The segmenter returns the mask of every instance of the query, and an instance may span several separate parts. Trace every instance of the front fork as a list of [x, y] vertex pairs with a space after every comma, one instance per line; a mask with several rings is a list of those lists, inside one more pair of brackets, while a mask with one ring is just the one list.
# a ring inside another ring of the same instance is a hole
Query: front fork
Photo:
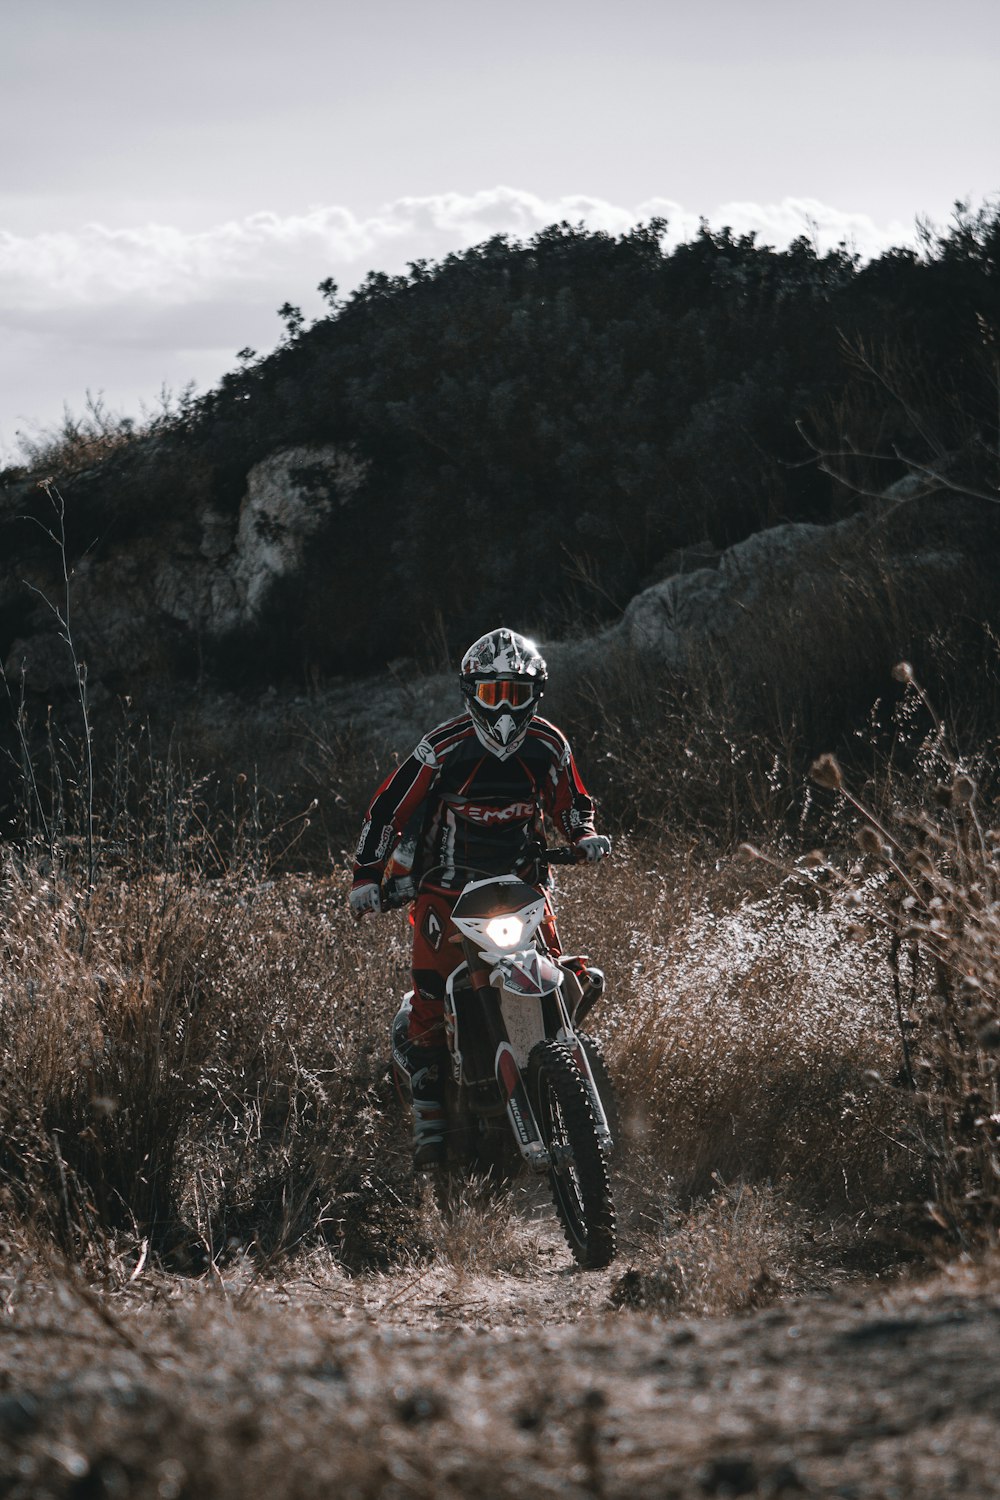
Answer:
[[[510, 1044], [489, 978], [475, 950], [465, 948], [470, 980], [479, 1005], [488, 1041], [494, 1060], [494, 1070], [512, 1132], [523, 1158], [532, 1170], [542, 1173], [552, 1164], [532, 1109], [523, 1077]], [[560, 1024], [555, 1037], [569, 1049], [586, 1085], [602, 1149], [609, 1151], [613, 1143], [606, 1113], [585, 1052], [571, 1024], [563, 996], [556, 992], [552, 997], [558, 1007]], [[409, 1094], [409, 1060], [406, 1049], [411, 992], [407, 993], [394, 1021], [391, 1042], [396, 1085], [402, 1097]], [[460, 1072], [461, 1064], [455, 1037], [451, 1034], [449, 1042]], [[450, 1027], [453, 1033], [455, 1023], [453, 1015]]]
[[[471, 984], [480, 1003], [486, 1029], [493, 1052], [496, 1079], [505, 1101], [508, 1119], [523, 1158], [533, 1170], [542, 1172], [551, 1164], [550, 1154], [544, 1143], [532, 1109], [523, 1077], [510, 1044], [488, 974], [472, 947], [463, 941]], [[607, 1153], [612, 1149], [613, 1140], [604, 1106], [585, 1052], [574, 1030], [561, 992], [555, 991], [550, 998], [558, 1006], [560, 1025], [555, 1038], [567, 1046], [586, 1085], [602, 1150]]]
[[[604, 976], [601, 970], [590, 966], [586, 960], [561, 960], [561, 966], [564, 972], [563, 993], [560, 997], [560, 1019], [562, 1023], [556, 1038], [569, 1048], [574, 1060], [586, 1083], [602, 1149], [606, 1152], [610, 1151], [613, 1141], [607, 1116], [588, 1058], [575, 1029], [604, 992]], [[581, 981], [581, 973], [586, 980], [586, 990]]]
[[463, 941], [471, 984], [480, 1008], [489, 1044], [494, 1056], [494, 1069], [497, 1082], [505, 1102], [508, 1119], [522, 1158], [534, 1172], [543, 1172], [550, 1166], [550, 1158], [532, 1109], [523, 1077], [510, 1044], [496, 997], [487, 973], [473, 948]]
[[562, 1030], [558, 1035], [558, 1039], [568, 1046], [574, 1061], [583, 1078], [587, 1088], [601, 1148], [606, 1154], [610, 1152], [614, 1143], [606, 1112], [587, 1057], [583, 1047], [575, 1033], [567, 1034]]

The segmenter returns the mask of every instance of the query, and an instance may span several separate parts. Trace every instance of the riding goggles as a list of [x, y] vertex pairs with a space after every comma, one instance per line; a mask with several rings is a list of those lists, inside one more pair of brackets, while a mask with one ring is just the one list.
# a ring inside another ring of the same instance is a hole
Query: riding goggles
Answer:
[[475, 696], [477, 701], [490, 708], [494, 708], [505, 702], [510, 707], [522, 707], [531, 702], [535, 696], [536, 686], [532, 681], [503, 679], [491, 679], [475, 683]]

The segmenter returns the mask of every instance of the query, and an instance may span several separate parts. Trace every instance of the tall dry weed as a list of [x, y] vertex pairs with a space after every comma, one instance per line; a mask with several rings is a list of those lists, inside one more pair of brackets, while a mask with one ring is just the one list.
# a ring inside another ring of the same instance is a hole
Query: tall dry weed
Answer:
[[907, 1134], [924, 1161], [931, 1185], [929, 1213], [948, 1234], [962, 1243], [995, 1236], [1000, 1224], [1000, 830], [994, 824], [995, 757], [962, 758], [908, 663], [900, 663], [895, 673], [933, 724], [916, 756], [916, 774], [895, 784], [895, 798], [871, 798], [855, 792], [833, 756], [824, 756], [814, 766], [814, 777], [852, 813], [861, 860], [833, 866], [851, 905], [854, 925], [883, 931], [890, 951], [896, 1022], [896, 1065], [889, 1076], [907, 1106]]

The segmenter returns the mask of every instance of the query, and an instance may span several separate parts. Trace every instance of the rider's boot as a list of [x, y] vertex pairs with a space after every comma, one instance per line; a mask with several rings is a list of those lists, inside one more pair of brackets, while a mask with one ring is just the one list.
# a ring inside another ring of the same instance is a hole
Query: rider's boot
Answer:
[[430, 1047], [417, 1045], [411, 1042], [408, 1047], [412, 1095], [413, 1141], [413, 1156], [414, 1170], [420, 1172], [430, 1170], [446, 1161], [444, 1086], [449, 1054], [446, 1047]]

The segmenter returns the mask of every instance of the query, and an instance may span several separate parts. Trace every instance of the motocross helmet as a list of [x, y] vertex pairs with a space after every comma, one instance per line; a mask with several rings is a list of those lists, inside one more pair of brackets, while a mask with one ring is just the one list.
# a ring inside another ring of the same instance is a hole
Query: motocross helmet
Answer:
[[498, 628], [480, 637], [466, 652], [461, 662], [460, 683], [477, 736], [485, 748], [502, 760], [514, 754], [523, 742], [542, 695], [547, 678], [546, 664], [534, 642], [506, 628]]

